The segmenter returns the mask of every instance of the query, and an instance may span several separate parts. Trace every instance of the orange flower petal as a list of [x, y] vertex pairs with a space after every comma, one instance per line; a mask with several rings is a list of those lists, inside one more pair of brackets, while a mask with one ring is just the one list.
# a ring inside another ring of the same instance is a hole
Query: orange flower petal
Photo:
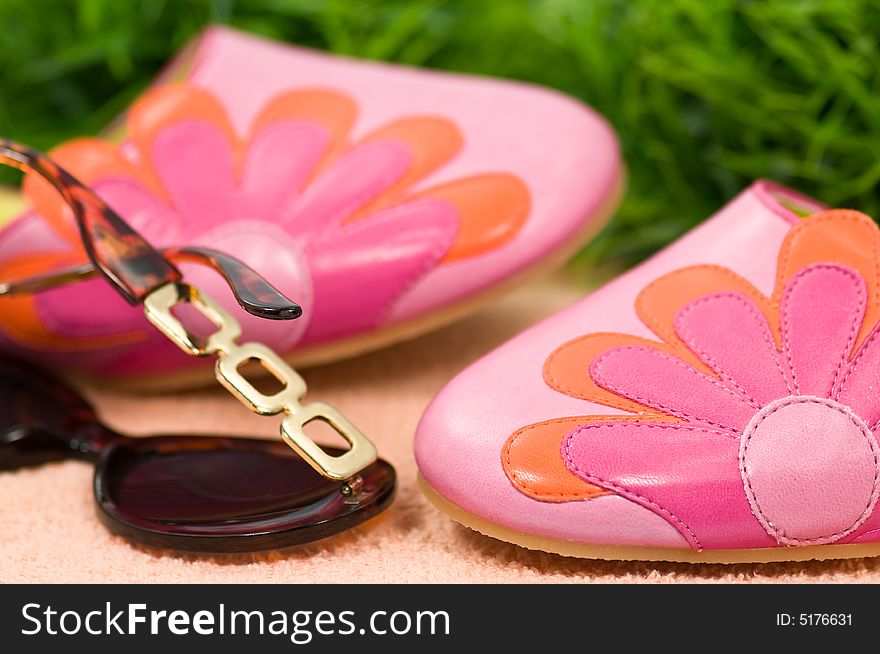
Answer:
[[316, 167], [316, 171], [321, 169], [328, 161], [338, 156], [345, 145], [346, 138], [357, 115], [357, 105], [348, 95], [335, 91], [320, 89], [311, 89], [286, 92], [275, 97], [266, 104], [251, 126], [248, 139], [249, 143], [260, 131], [273, 124], [288, 122], [305, 122], [318, 124], [327, 130], [330, 140], [330, 144], [321, 163]]
[[345, 222], [352, 222], [376, 211], [391, 205], [415, 183], [439, 168], [461, 150], [463, 138], [459, 129], [453, 122], [444, 118], [429, 116], [412, 116], [395, 121], [369, 134], [354, 147], [371, 143], [392, 142], [403, 145], [410, 154], [411, 161], [407, 172], [381, 195], [356, 213], [347, 218]]
[[871, 218], [859, 212], [850, 210], [828, 210], [803, 219], [788, 232], [780, 250], [774, 299], [777, 306], [785, 287], [791, 276], [806, 266], [818, 262], [843, 264], [857, 270], [866, 283], [867, 295], [867, 307], [859, 336], [855, 344], [854, 351], [873, 328], [880, 317], [880, 241], [880, 230]]
[[[520, 492], [539, 501], [562, 502], [587, 499], [609, 493], [607, 491], [583, 481], [569, 470], [560, 455], [562, 440], [573, 430], [589, 421], [590, 417], [569, 417], [541, 422], [524, 427], [510, 436], [502, 451], [502, 463], [505, 473], [512, 483]], [[616, 416], [605, 419], [618, 420], [632, 418]]]
[[456, 261], [479, 255], [499, 247], [513, 239], [525, 223], [531, 209], [531, 199], [528, 189], [520, 179], [510, 174], [490, 173], [460, 179], [446, 184], [434, 187], [412, 198], [436, 198], [452, 205], [457, 209], [459, 217], [459, 229], [456, 239], [442, 262]]
[[677, 270], [656, 279], [642, 289], [636, 300], [636, 312], [643, 323], [667, 342], [683, 348], [686, 353], [677, 355], [710, 374], [707, 368], [688, 351], [674, 329], [675, 317], [682, 307], [695, 300], [719, 292], [740, 292], [752, 300], [765, 315], [775, 339], [779, 344], [778, 313], [771, 301], [746, 280], [727, 268], [714, 265], [698, 265]]
[[370, 134], [362, 140], [361, 144], [392, 141], [405, 145], [413, 160], [406, 174], [375, 200], [347, 218], [346, 223], [352, 222], [391, 205], [417, 199], [430, 198], [442, 200], [454, 206], [458, 212], [460, 224], [457, 238], [442, 261], [447, 262], [473, 257], [499, 247], [513, 238], [527, 219], [531, 206], [531, 200], [528, 189], [518, 177], [503, 173], [491, 173], [476, 175], [433, 187], [423, 192], [403, 197], [407, 189], [442, 166], [459, 152], [463, 144], [463, 138], [457, 126], [447, 119], [428, 116], [418, 116], [398, 120]]
[[569, 341], [558, 348], [546, 359], [543, 371], [545, 381], [551, 388], [570, 396], [655, 419], [663, 414], [655, 409], [643, 405], [614, 393], [597, 385], [589, 374], [590, 365], [597, 356], [615, 347], [638, 345], [652, 348], [686, 360], [706, 371], [706, 367], [681, 346], [670, 345], [631, 335], [614, 333], [592, 333]]

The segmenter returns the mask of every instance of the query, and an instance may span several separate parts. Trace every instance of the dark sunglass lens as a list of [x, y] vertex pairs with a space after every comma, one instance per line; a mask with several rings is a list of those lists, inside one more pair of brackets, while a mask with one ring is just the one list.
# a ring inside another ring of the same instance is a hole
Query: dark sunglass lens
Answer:
[[96, 474], [96, 494], [106, 525], [116, 532], [149, 545], [203, 552], [227, 552], [275, 549], [322, 538], [354, 526], [381, 511], [391, 500], [394, 489], [394, 469], [381, 461], [367, 469], [354, 489], [321, 477], [281, 442], [189, 437], [157, 437], [115, 445], [108, 450]]

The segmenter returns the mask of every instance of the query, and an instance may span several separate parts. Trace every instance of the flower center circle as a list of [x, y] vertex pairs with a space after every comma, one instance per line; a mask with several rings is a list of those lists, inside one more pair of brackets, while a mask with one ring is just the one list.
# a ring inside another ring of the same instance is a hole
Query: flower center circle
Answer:
[[868, 518], [877, 502], [880, 478], [880, 451], [871, 429], [847, 407], [828, 399], [804, 396], [783, 398], [768, 405], [753, 417], [742, 436], [740, 451], [740, 469], [746, 494], [753, 513], [770, 535], [784, 545], [810, 545], [834, 542], [854, 531]]

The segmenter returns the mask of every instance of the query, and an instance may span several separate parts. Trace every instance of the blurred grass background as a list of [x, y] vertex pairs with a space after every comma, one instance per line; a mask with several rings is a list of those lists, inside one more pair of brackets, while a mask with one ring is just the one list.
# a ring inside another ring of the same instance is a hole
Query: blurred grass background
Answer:
[[880, 205], [880, 47], [880, 2], [869, 0], [559, 0], [512, 1], [446, 0], [89, 0], [0, 0], [0, 134], [46, 149], [71, 136], [97, 132], [124, 109], [174, 53], [209, 22], [225, 23], [265, 36], [340, 53], [454, 71], [500, 76], [548, 85], [587, 101], [610, 119], [619, 132], [630, 175], [629, 191], [617, 218], [583, 254], [583, 260], [621, 265], [646, 256], [710, 214], [755, 177], [771, 177], [834, 205], [855, 207], [877, 216]]

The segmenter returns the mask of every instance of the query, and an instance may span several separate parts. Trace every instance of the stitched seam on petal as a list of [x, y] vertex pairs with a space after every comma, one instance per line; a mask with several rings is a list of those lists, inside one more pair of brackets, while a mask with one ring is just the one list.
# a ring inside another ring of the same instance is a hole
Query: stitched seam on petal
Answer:
[[[684, 323], [684, 317], [701, 304], [705, 304], [714, 299], [729, 298], [738, 302], [747, 310], [757, 326], [762, 328], [762, 337], [773, 353], [777, 352], [775, 344], [769, 334], [769, 328], [763, 313], [758, 311], [754, 305], [742, 293], [734, 292], [721, 292], [700, 298], [683, 307], [678, 313], [675, 319], [675, 327], [685, 344], [691, 349], [725, 381], [737, 388], [750, 402], [756, 408], [760, 408], [761, 404], [734, 379], [722, 370], [715, 360], [704, 350], [695, 346], [691, 342], [693, 333], [688, 330]], [[774, 355], [773, 361], [790, 391], [790, 386], [778, 357]]]
[[[506, 472], [508, 472], [512, 482], [523, 492], [527, 492], [534, 497], [561, 499], [571, 499], [573, 500], [582, 499], [583, 494], [579, 493], [551, 492], [550, 491], [540, 492], [534, 490], [522, 479], [522, 475], [513, 468], [513, 463], [511, 459], [511, 450], [514, 443], [522, 437], [527, 429], [536, 425], [529, 425], [516, 431], [511, 438], [508, 439], [503, 451], [504, 460], [506, 463]], [[555, 419], [535, 424], [562, 424], [570, 421], [570, 419]], [[583, 425], [576, 425], [571, 431], [579, 430]], [[597, 487], [598, 491], [611, 492]], [[567, 439], [569, 435], [566, 435], [563, 440]], [[596, 495], [604, 494], [601, 492]]]
[[[705, 418], [701, 418], [692, 414], [675, 410], [659, 402], [634, 394], [627, 393], [618, 386], [612, 384], [603, 377], [599, 368], [610, 354], [616, 351], [651, 349], [638, 346], [619, 346], [602, 354], [593, 361], [590, 367], [590, 373], [596, 383], [610, 391], [627, 398], [682, 418], [695, 420], [706, 423], [737, 435], [741, 434], [739, 430]], [[656, 350], [651, 350], [659, 356], [683, 368], [688, 372], [716, 386], [736, 399], [742, 401], [742, 397], [716, 380], [704, 375], [681, 360]]]
[[[672, 512], [659, 504], [640, 494], [598, 477], [587, 471], [575, 462], [571, 450], [571, 444], [574, 437], [588, 430], [605, 426], [603, 425], [586, 425], [574, 431], [567, 437], [563, 448], [564, 456], [569, 466], [581, 474], [591, 483], [611, 489], [625, 497], [632, 496], [643, 502], [671, 519], [676, 526], [684, 530], [692, 543], [696, 545], [697, 552], [703, 550], [702, 544], [695, 534], [685, 522]], [[712, 434], [714, 433], [704, 429], [675, 426], [670, 426], [673, 429]], [[635, 423], [631, 426], [638, 428], [658, 428], [658, 425], [643, 423]]]
[[807, 276], [821, 270], [832, 270], [841, 272], [850, 278], [857, 293], [862, 311], [862, 317], [853, 321], [845, 348], [837, 365], [830, 387], [825, 393], [825, 397], [832, 397], [840, 373], [847, 361], [864, 318], [865, 302], [865, 294], [861, 276], [848, 267], [835, 264], [810, 264], [791, 278], [784, 292], [782, 304], [784, 308], [783, 323], [783, 343], [794, 383], [796, 394], [800, 396], [800, 389], [795, 372], [791, 346], [792, 334], [790, 297]]

